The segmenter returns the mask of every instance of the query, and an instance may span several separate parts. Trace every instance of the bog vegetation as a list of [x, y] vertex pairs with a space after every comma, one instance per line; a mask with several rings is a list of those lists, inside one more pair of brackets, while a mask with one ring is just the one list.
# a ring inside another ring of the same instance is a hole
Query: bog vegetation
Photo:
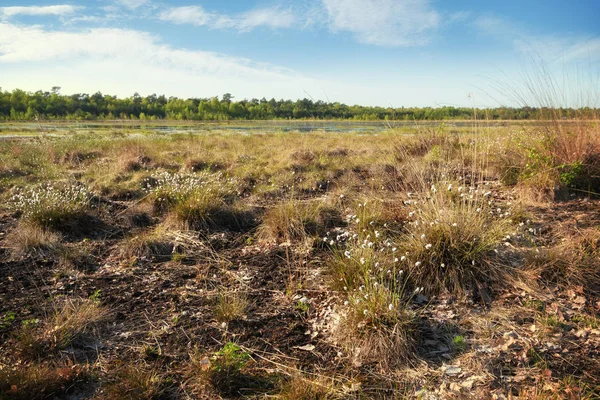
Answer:
[[[435, 129], [418, 127], [377, 133], [264, 132], [250, 135], [228, 131], [130, 135], [115, 128], [51, 136], [15, 137], [0, 142], [0, 399], [71, 398], [117, 399], [276, 398], [280, 399], [447, 398], [556, 398], [591, 399], [600, 397], [600, 302], [600, 125], [593, 113], [579, 109], [575, 119], [492, 127], [482, 120], [461, 128], [448, 123]], [[164, 118], [203, 118], [204, 106], [227, 118], [305, 117], [315, 113], [328, 118], [380, 118], [402, 110], [355, 109], [334, 104], [145, 98], [117, 99], [106, 96], [71, 96], [3, 92], [5, 118], [30, 118], [32, 111], [47, 118], [90, 118], [129, 115]], [[426, 118], [428, 110], [410, 110], [414, 118]]]

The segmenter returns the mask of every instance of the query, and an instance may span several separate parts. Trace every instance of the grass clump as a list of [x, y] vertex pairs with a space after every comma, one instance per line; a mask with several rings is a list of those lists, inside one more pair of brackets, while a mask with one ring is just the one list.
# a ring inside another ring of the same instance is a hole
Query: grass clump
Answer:
[[18, 225], [16, 229], [8, 236], [7, 240], [10, 245], [13, 256], [19, 257], [28, 256], [46, 257], [57, 252], [61, 246], [61, 235], [34, 224], [22, 221]]
[[332, 379], [321, 377], [311, 379], [297, 374], [284, 381], [281, 385], [281, 390], [278, 394], [278, 398], [285, 400], [325, 400], [329, 399], [340, 398], [335, 384]]
[[42, 184], [36, 186], [18, 190], [11, 198], [12, 208], [20, 213], [23, 219], [32, 224], [43, 228], [61, 231], [70, 231], [78, 229], [86, 216], [86, 212], [90, 209], [91, 205], [92, 194], [85, 185], [77, 182], [58, 182]]
[[108, 314], [107, 310], [96, 301], [88, 299], [80, 300], [67, 300], [55, 306], [48, 316], [39, 322], [25, 324], [17, 335], [18, 342], [22, 354], [31, 358], [37, 358], [49, 352], [58, 351], [83, 342], [87, 336], [92, 333], [97, 324], [106, 319]]
[[138, 234], [125, 240], [119, 248], [119, 256], [124, 259], [159, 259], [172, 257], [174, 247], [174, 243], [167, 237], [165, 229], [160, 226]]
[[278, 242], [287, 242], [304, 241], [312, 235], [318, 234], [326, 223], [323, 218], [326, 214], [324, 205], [318, 201], [302, 201], [293, 199], [289, 199], [275, 205], [267, 210], [263, 217], [262, 224], [260, 225], [258, 234], [262, 239]]
[[164, 397], [162, 397], [165, 391], [165, 383], [159, 372], [153, 369], [148, 369], [140, 366], [130, 365], [118, 370], [114, 377], [114, 381], [104, 387], [102, 391], [106, 400], [117, 400], [125, 398], [132, 400], [157, 400]]
[[556, 246], [545, 249], [540, 249], [536, 252], [532, 252], [525, 260], [525, 270], [542, 283], [558, 285], [564, 288], [581, 286], [588, 292], [596, 295], [600, 294], [600, 272], [598, 268], [598, 261], [600, 257], [600, 228], [589, 228], [579, 232], [575, 235], [568, 237]]
[[56, 366], [41, 364], [32, 364], [27, 366], [21, 366], [17, 369], [5, 368], [0, 370], [0, 399], [23, 400], [31, 400], [53, 398], [57, 396], [66, 395], [71, 391], [77, 382], [85, 381], [88, 377], [87, 371], [79, 365], [70, 365]]
[[476, 288], [481, 285], [485, 286], [491, 282], [498, 282], [508, 275], [506, 268], [498, 263], [495, 252], [505, 234], [508, 223], [507, 215], [511, 212], [492, 207], [491, 192], [487, 187], [454, 188], [449, 184], [440, 193], [434, 184], [425, 199], [411, 201], [412, 210], [409, 214], [412, 220], [407, 226], [407, 231], [400, 243], [412, 279], [428, 293], [437, 294], [445, 290], [455, 294], [462, 294], [467, 290]]
[[[361, 219], [353, 215], [353, 221], [348, 230], [338, 230], [329, 243], [334, 249], [334, 253], [328, 264], [331, 277], [332, 286], [342, 291], [346, 299], [342, 308], [341, 319], [336, 329], [335, 337], [339, 343], [352, 357], [356, 364], [377, 364], [383, 368], [396, 367], [407, 362], [415, 347], [415, 314], [409, 306], [413, 295], [417, 294], [419, 289], [409, 294], [407, 274], [402, 269], [401, 260], [393, 241], [369, 224], [370, 230], [363, 231]], [[362, 231], [360, 235], [354, 231], [358, 229]]]
[[225, 292], [218, 295], [216, 302], [213, 308], [213, 312], [216, 320], [219, 322], [223, 322], [228, 323], [239, 318], [243, 317], [248, 306], [248, 300], [240, 294], [236, 292], [227, 293]]
[[160, 212], [171, 211], [177, 220], [185, 224], [192, 229], [205, 229], [217, 227], [228, 227], [244, 224], [237, 219], [242, 213], [232, 207], [231, 202], [234, 197], [234, 182], [223, 178], [222, 174], [212, 174], [204, 172], [189, 174], [171, 173], [167, 171], [160, 171], [149, 179], [147, 187], [153, 198], [155, 210]]
[[597, 123], [583, 119], [575, 121], [563, 122], [559, 121], [552, 121], [541, 127], [524, 130], [514, 135], [511, 140], [503, 146], [503, 151], [497, 153], [497, 168], [504, 184], [517, 185], [526, 190], [540, 190], [548, 195], [572, 192], [598, 196], [600, 192], [600, 132]]
[[247, 372], [251, 358], [250, 354], [236, 343], [228, 342], [209, 359], [205, 357], [198, 361], [202, 378], [213, 388], [220, 394], [226, 396], [239, 396], [244, 391], [257, 391], [265, 389], [271, 385], [259, 377], [253, 376]]

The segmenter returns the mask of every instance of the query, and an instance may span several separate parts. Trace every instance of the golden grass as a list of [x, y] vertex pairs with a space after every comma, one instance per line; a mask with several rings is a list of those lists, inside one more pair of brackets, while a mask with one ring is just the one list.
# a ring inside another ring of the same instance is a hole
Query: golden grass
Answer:
[[38, 256], [45, 257], [57, 251], [61, 245], [61, 236], [57, 233], [49, 231], [39, 226], [23, 221], [18, 224], [16, 229], [6, 238], [9, 244], [14, 257], [33, 256]]

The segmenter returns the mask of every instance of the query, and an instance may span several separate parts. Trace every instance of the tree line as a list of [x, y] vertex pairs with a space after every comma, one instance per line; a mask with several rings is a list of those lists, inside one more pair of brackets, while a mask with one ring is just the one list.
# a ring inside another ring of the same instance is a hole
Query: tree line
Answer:
[[[18, 89], [11, 91], [3, 91], [0, 87], [0, 120], [9, 121], [54, 120], [189, 120], [214, 121], [243, 120], [302, 119], [377, 120], [430, 120], [473, 119], [476, 114], [478, 118], [506, 120], [544, 119], [555, 115], [558, 111], [561, 118], [574, 118], [580, 115], [583, 110], [566, 108], [557, 110], [544, 108], [526, 107], [517, 108], [503, 107], [484, 109], [476, 109], [464, 107], [376, 107], [344, 104], [337, 102], [327, 102], [304, 99], [297, 100], [255, 99], [234, 101], [232, 94], [226, 94], [221, 97], [184, 99], [153, 94], [145, 97], [135, 93], [132, 97], [122, 98], [101, 93], [64, 95], [60, 93], [60, 87], [53, 87], [51, 91], [28, 92]], [[596, 114], [595, 110], [585, 109]]]

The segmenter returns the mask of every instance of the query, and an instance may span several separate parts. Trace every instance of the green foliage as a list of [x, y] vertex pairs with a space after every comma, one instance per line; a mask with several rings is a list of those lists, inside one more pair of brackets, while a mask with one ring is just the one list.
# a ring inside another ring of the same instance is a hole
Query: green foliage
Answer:
[[0, 329], [3, 329], [11, 326], [16, 318], [16, 314], [13, 312], [9, 311], [5, 313], [5, 314], [0, 321]]
[[462, 335], [456, 335], [455, 337], [454, 335], [452, 342], [455, 350], [459, 352], [463, 351], [466, 349], [467, 345], [465, 339]]
[[89, 296], [89, 299], [95, 303], [100, 303], [101, 299], [102, 291], [103, 290], [99, 289], [95, 291], [94, 292], [93, 294]]
[[221, 373], [227, 373], [228, 375], [239, 374], [250, 358], [249, 352], [244, 351], [236, 344], [232, 342], [228, 342], [225, 346], [215, 354], [212, 370]]
[[[480, 110], [464, 107], [415, 108], [369, 107], [304, 99], [296, 100], [256, 99], [233, 101], [233, 96], [227, 93], [221, 97], [180, 99], [182, 98], [152, 95], [143, 97], [137, 93], [127, 98], [119, 98], [98, 92], [92, 95], [84, 94], [61, 95], [58, 90], [30, 92], [16, 89], [12, 92], [0, 91], [0, 120], [66, 119], [71, 120], [115, 119], [150, 120], [162, 119], [185, 120], [256, 120], [279, 119], [343, 119], [366, 120], [424, 120], [471, 119], [476, 115], [486, 115], [488, 119], [516, 120], [548, 118], [552, 113], [546, 108], [534, 108], [530, 107], [514, 108], [503, 107], [492, 109]], [[561, 109], [561, 115], [568, 119], [577, 115], [577, 110], [569, 109]]]
[[582, 174], [584, 169], [583, 161], [577, 161], [570, 164], [563, 164], [558, 167], [560, 172], [560, 182], [564, 185], [568, 187], [574, 186], [579, 178]]
[[300, 301], [298, 301], [295, 306], [294, 308], [301, 313], [307, 314], [310, 309], [310, 305], [306, 302]]

